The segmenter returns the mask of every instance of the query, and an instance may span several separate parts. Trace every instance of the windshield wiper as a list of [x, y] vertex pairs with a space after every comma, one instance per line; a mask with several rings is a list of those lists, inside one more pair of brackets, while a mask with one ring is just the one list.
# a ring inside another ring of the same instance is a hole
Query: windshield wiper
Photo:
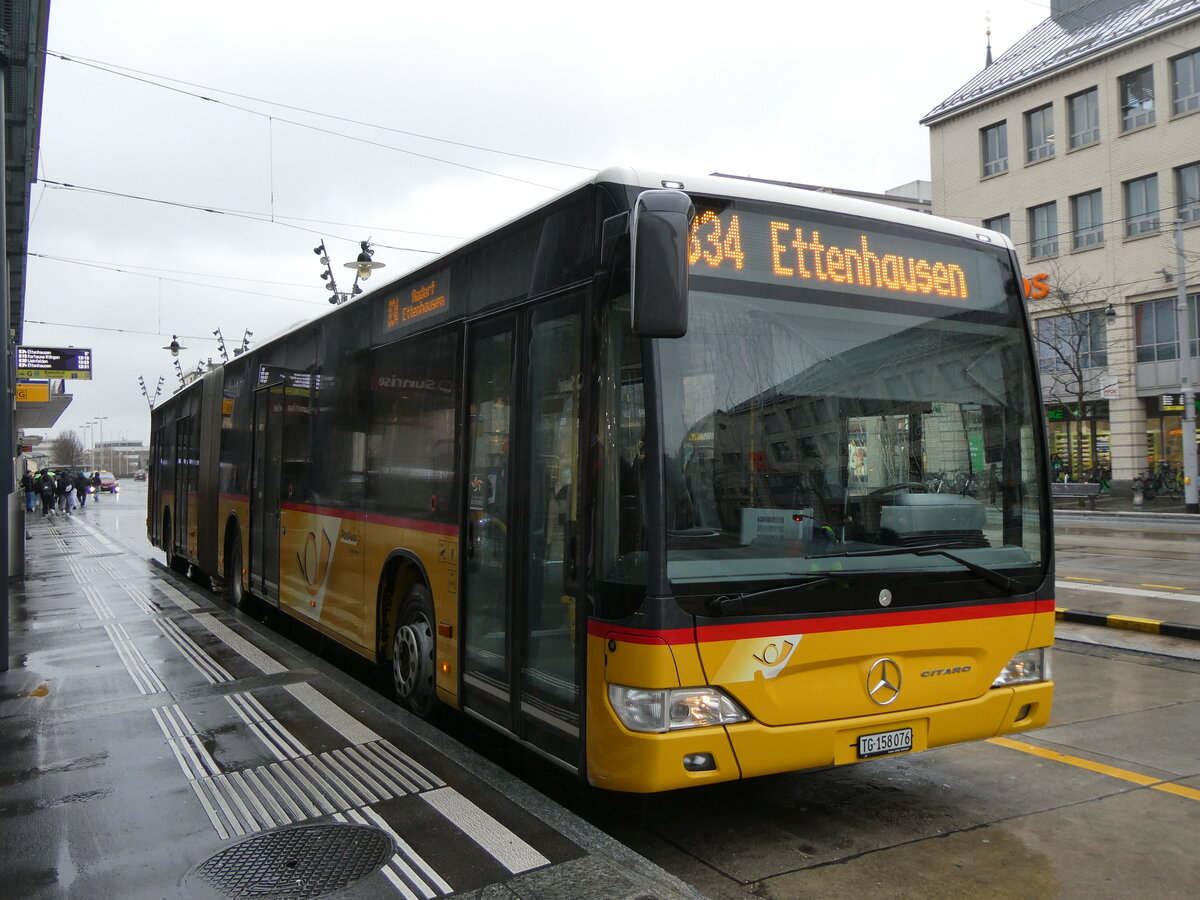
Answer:
[[[972, 573], [998, 589], [1012, 593], [1020, 586], [1019, 582], [999, 572], [968, 560], [950, 551], [947, 547], [959, 547], [963, 544], [947, 544], [943, 543], [908, 547], [883, 548], [858, 551], [847, 551], [825, 556], [850, 557], [866, 557], [910, 554], [918, 556], [941, 555], [963, 566]], [[810, 559], [825, 557], [809, 557]]]
[[[826, 583], [832, 580], [831, 576], [822, 575], [810, 577], [804, 581], [734, 596], [723, 595], [709, 600], [706, 605], [709, 612], [714, 616], [735, 615], [743, 612], [745, 600], [758, 599], [775, 594], [793, 590], [797, 588], [811, 587]], [[807, 576], [807, 573], [782, 573], [787, 576], [796, 577]]]

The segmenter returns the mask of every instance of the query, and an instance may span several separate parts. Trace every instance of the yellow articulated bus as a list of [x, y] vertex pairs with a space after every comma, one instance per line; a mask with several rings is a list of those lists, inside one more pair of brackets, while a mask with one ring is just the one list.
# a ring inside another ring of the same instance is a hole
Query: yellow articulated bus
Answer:
[[448, 705], [476, 717], [602, 788], [642, 793], [874, 758], [1036, 728], [1048, 722], [1052, 698], [1053, 574], [1046, 449], [1031, 339], [1012, 243], [996, 232], [850, 199], [746, 179], [687, 178], [615, 168], [420, 268], [203, 374], [153, 411], [149, 534], [172, 566], [210, 576], [231, 602], [271, 604], [378, 664], [394, 683], [397, 700], [421, 716]]

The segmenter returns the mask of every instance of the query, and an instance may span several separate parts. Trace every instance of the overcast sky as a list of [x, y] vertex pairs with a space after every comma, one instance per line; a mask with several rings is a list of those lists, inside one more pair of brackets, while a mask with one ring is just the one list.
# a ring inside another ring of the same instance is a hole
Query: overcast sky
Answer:
[[220, 356], [213, 330], [221, 329], [230, 355], [249, 329], [252, 344], [331, 309], [313, 248], [324, 238], [341, 290], [350, 289], [359, 240], [370, 239], [384, 268], [365, 285], [369, 290], [602, 169], [617, 164], [689, 174], [725, 172], [877, 192], [929, 176], [928, 134], [917, 120], [983, 68], [988, 17], [996, 56], [1049, 14], [1048, 0], [917, 0], [681, 2], [409, 2], [405, 0], [213, 0], [190, 4], [154, 0], [52, 0], [37, 185], [33, 186], [24, 344], [93, 348], [94, 380], [67, 385], [76, 398], [46, 438], [74, 428], [86, 441], [148, 440], [149, 406], [137, 378], [153, 393], [161, 376], [165, 399], [180, 383], [166, 344], [178, 334], [184, 371]]

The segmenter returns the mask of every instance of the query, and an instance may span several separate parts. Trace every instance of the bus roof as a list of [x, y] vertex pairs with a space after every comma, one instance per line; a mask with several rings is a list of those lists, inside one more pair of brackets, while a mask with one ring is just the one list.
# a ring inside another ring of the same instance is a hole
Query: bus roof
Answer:
[[[511, 225], [587, 185], [609, 183], [644, 189], [662, 189], [667, 186], [695, 194], [703, 194], [804, 207], [839, 214], [876, 219], [974, 240], [984, 235], [993, 243], [1013, 249], [1011, 242], [1006, 236], [982, 227], [844, 195], [817, 191], [771, 182], [714, 175], [701, 176], [642, 169], [625, 166], [609, 167], [504, 221], [494, 225], [440, 254], [436, 259], [449, 255]], [[427, 259], [396, 277], [400, 280], [435, 262]]]
[[844, 195], [813, 190], [771, 182], [717, 175], [697, 176], [620, 167], [612, 167], [602, 171], [585, 183], [619, 183], [650, 189], [661, 189], [667, 184], [690, 193], [706, 194], [812, 208], [833, 213], [873, 218], [971, 239], [985, 233], [995, 243], [1008, 244], [1006, 237], [982, 227]]
[[[359, 302], [365, 301], [382, 290], [389, 290], [424, 269], [432, 269], [445, 264], [452, 257], [589, 185], [612, 184], [635, 189], [679, 189], [689, 193], [758, 201], [789, 206], [805, 207], [826, 212], [880, 220], [973, 240], [984, 238], [994, 244], [1013, 250], [1013, 245], [1007, 236], [981, 227], [849, 196], [818, 191], [772, 182], [715, 175], [698, 176], [621, 166], [606, 168], [510, 218], [490, 226], [484, 231], [470, 237], [430, 259], [423, 260], [363, 294]], [[285, 336], [303, 323], [296, 323], [257, 342], [258, 350]], [[336, 306], [310, 321], [335, 313], [343, 307]]]

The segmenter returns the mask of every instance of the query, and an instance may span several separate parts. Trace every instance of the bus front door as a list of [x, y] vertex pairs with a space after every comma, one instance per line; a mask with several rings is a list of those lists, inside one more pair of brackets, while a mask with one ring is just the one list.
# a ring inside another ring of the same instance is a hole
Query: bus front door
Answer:
[[580, 509], [582, 298], [576, 296], [474, 329], [469, 344], [467, 510], [464, 553], [464, 705], [573, 766], [580, 763], [581, 679], [584, 640], [581, 582]]
[[277, 605], [279, 598], [280, 496], [283, 412], [285, 398], [284, 385], [277, 384], [258, 390], [255, 395], [250, 522], [250, 590], [259, 597]]

